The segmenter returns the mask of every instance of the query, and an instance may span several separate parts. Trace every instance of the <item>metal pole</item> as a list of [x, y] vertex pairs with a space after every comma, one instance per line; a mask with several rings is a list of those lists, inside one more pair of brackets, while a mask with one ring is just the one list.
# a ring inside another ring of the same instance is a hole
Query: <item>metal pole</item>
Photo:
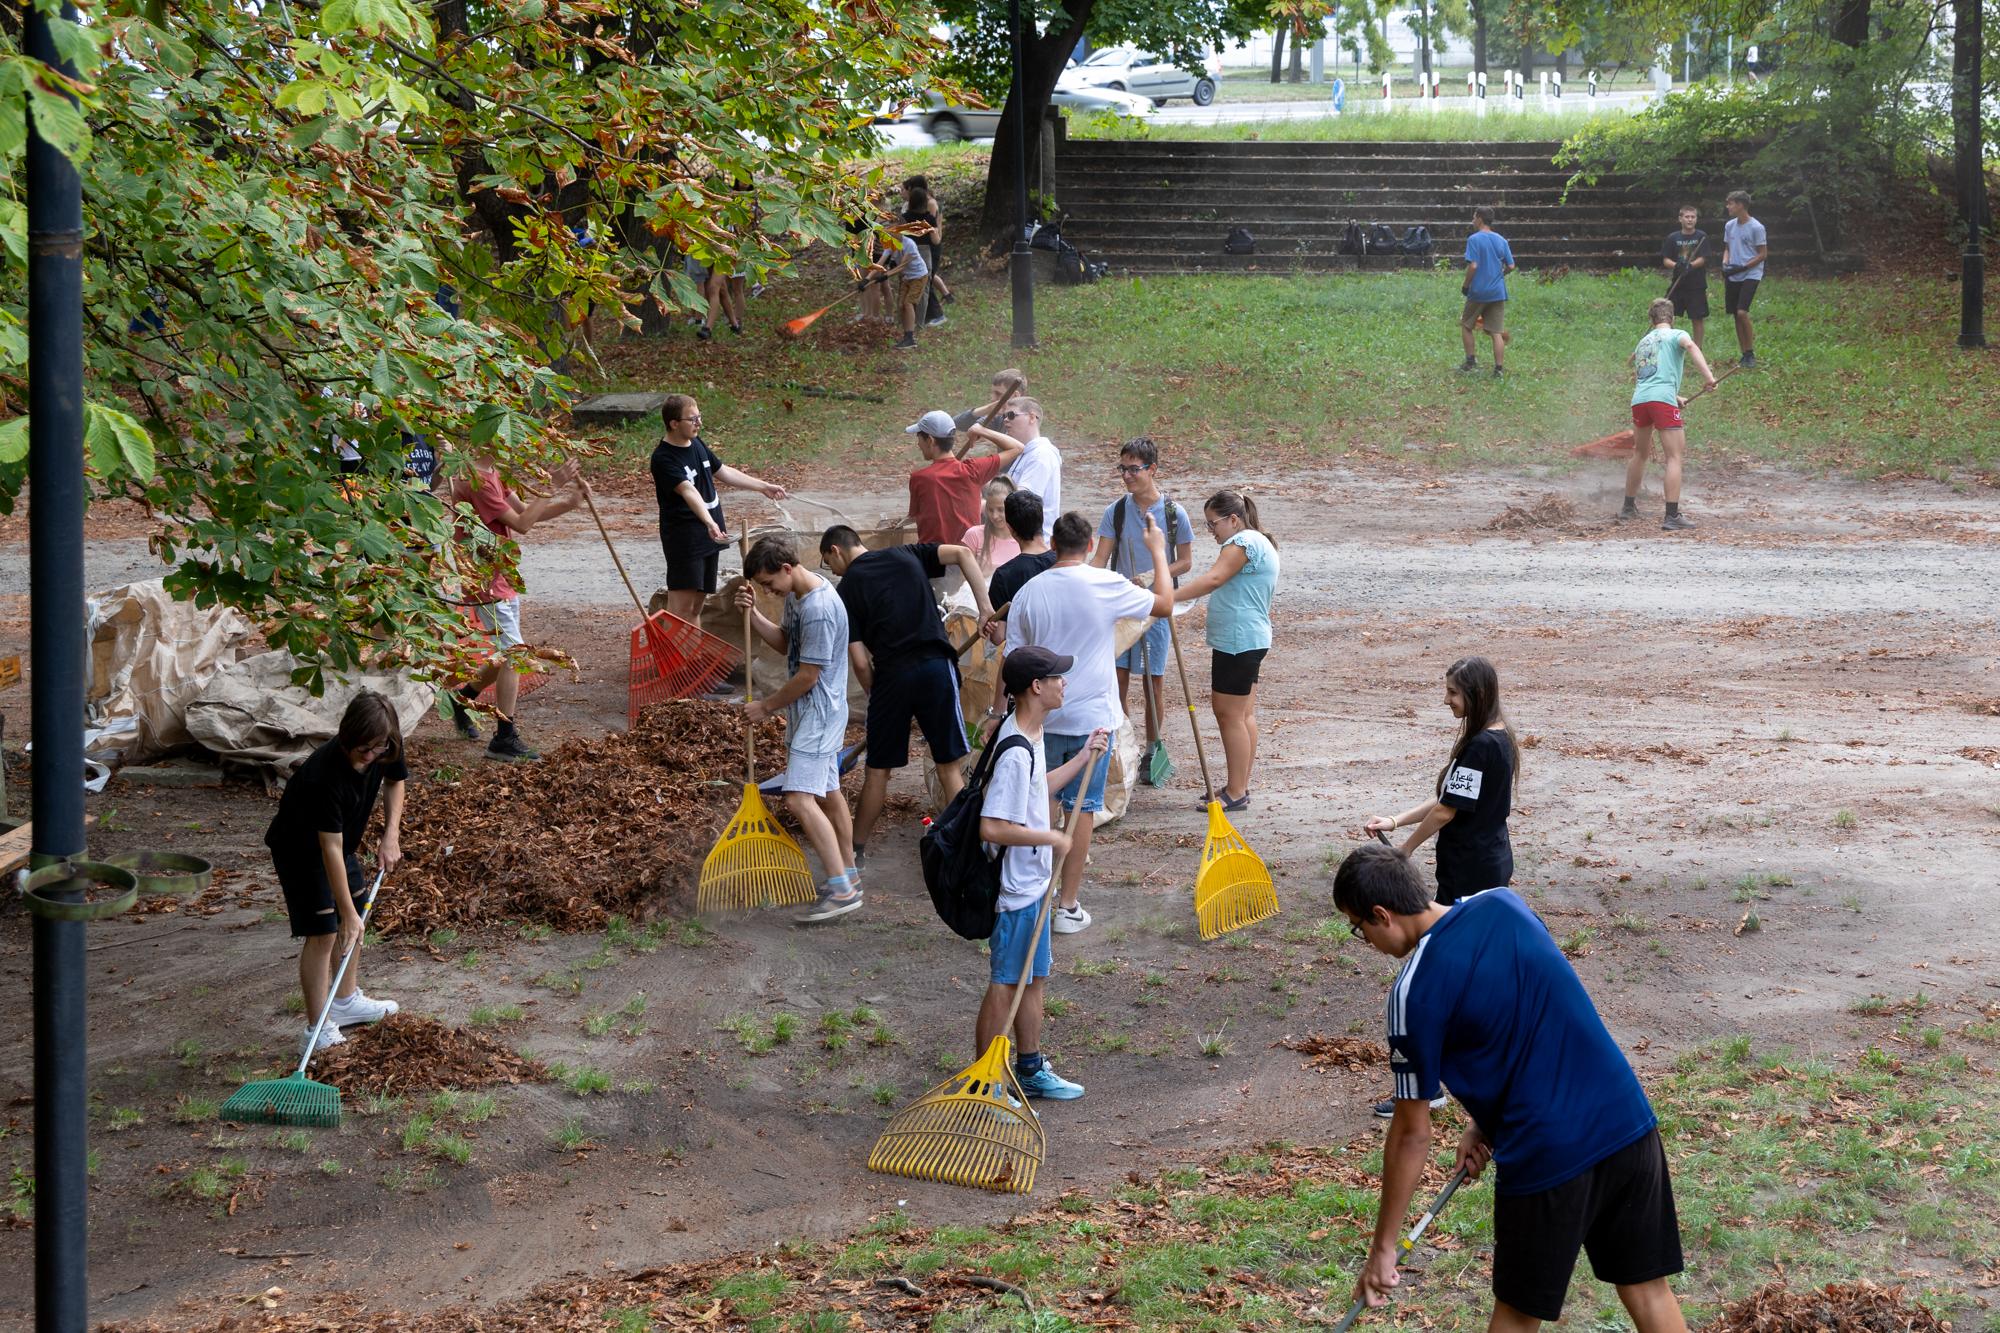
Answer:
[[[87, 499], [83, 468], [81, 244], [81, 184], [72, 163], [35, 131], [32, 109], [26, 155], [29, 258], [28, 316], [30, 433], [32, 726], [34, 731], [31, 863], [36, 869], [85, 852], [82, 727], [86, 687], [83, 525]], [[88, 1317], [85, 967], [84, 922], [51, 920], [37, 914], [32, 925], [35, 1161], [35, 1288], [37, 1333], [85, 1333]], [[24, 5], [26, 53], [74, 76], [75, 70], [59, 59], [45, 16], [32, 5]], [[75, 23], [76, 10], [65, 4], [61, 17]]]
[[1953, 106], [1961, 211], [1966, 231], [1961, 267], [1961, 328], [1956, 342], [1962, 347], [1984, 347], [1983, 316], [1984, 262], [1982, 240], [1986, 194], [1983, 160], [1982, 92], [1983, 46], [1981, 24], [1981, 0], [1955, 0]]
[[1009, 0], [1010, 20], [1013, 48], [1013, 78], [1012, 101], [1015, 108], [1014, 139], [1018, 225], [1011, 257], [1011, 279], [1013, 312], [1012, 345], [1018, 348], [1033, 347], [1036, 342], [1032, 258], [1028, 229], [1029, 214], [1025, 167], [1025, 120], [1027, 111], [1025, 77], [1025, 38], [1020, 0]]

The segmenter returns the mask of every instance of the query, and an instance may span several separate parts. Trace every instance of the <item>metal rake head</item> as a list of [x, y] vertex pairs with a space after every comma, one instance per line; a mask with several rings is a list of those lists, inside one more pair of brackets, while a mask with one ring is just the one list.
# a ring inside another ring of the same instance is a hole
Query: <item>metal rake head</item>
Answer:
[[944, 1081], [899, 1113], [885, 1130], [867, 1161], [870, 1171], [1004, 1192], [1029, 1193], [1046, 1153], [1046, 1137], [1038, 1117], [1030, 1108], [1013, 1070], [1011, 1043], [1003, 1034], [970, 1068]]

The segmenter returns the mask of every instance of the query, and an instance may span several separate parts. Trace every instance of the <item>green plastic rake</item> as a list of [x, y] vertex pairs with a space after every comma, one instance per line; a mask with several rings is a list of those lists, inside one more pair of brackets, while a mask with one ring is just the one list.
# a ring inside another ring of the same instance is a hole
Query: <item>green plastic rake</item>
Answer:
[[386, 871], [379, 871], [365, 898], [361, 916], [361, 931], [344, 956], [298, 1069], [286, 1078], [248, 1083], [225, 1101], [219, 1114], [220, 1120], [317, 1128], [338, 1128], [341, 1118], [340, 1089], [308, 1079], [304, 1072], [318, 1046], [318, 1038], [329, 1017], [331, 1005], [366, 929], [366, 923]]

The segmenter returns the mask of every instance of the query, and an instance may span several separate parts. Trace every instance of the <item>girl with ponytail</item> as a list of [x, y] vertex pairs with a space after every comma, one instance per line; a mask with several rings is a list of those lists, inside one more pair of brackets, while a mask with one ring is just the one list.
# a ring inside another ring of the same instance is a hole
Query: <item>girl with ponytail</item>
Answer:
[[1240, 811], [1249, 807], [1249, 783], [1259, 737], [1255, 693], [1263, 660], [1272, 644], [1270, 608], [1281, 567], [1274, 540], [1262, 529], [1254, 502], [1245, 493], [1224, 489], [1211, 496], [1204, 506], [1205, 526], [1221, 549], [1211, 569], [1175, 589], [1176, 603], [1211, 595], [1205, 636], [1212, 652], [1211, 702], [1225, 751], [1226, 779], [1220, 796], [1225, 811]]

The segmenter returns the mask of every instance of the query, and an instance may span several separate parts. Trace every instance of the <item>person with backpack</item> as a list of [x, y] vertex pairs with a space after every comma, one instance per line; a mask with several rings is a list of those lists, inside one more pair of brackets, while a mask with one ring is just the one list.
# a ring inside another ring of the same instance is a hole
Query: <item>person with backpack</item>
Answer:
[[1068, 833], [1052, 828], [1050, 792], [1077, 782], [1087, 767], [1108, 768], [1097, 760], [1110, 745], [1111, 732], [1105, 727], [1094, 727], [1068, 759], [1050, 772], [1043, 763], [1048, 719], [1064, 706], [1067, 674], [1075, 667], [1075, 658], [1031, 645], [1017, 649], [1006, 659], [1002, 680], [1014, 706], [994, 738], [992, 766], [985, 782], [978, 828], [987, 856], [1000, 858], [1000, 880], [990, 944], [989, 984], [977, 1016], [975, 1050], [984, 1051], [999, 1034], [1012, 1002], [1011, 990], [1026, 974], [1030, 979], [1014, 1026], [1015, 1072], [1027, 1096], [1064, 1100], [1083, 1097], [1085, 1088], [1058, 1076], [1040, 1050], [1044, 981], [1052, 966], [1051, 920], [1039, 911], [1045, 894], [1055, 891], [1053, 862], [1082, 856]]
[[[1158, 450], [1154, 440], [1141, 436], [1124, 444], [1116, 467], [1127, 494], [1107, 507], [1096, 533], [1096, 546], [1089, 563], [1096, 568], [1109, 568], [1143, 588], [1151, 575], [1150, 563], [1141, 564], [1147, 519], [1168, 534], [1172, 561], [1168, 570], [1176, 582], [1192, 567], [1193, 530], [1186, 511], [1163, 496], [1157, 481]], [[1153, 622], [1141, 640], [1115, 659], [1120, 709], [1129, 717], [1129, 683], [1134, 670], [1142, 673], [1146, 744], [1158, 741], [1157, 719], [1165, 715], [1163, 684], [1171, 653], [1169, 627], [1163, 619]]]
[[1477, 369], [1475, 331], [1481, 328], [1491, 338], [1494, 360], [1493, 377], [1504, 378], [1504, 349], [1507, 336], [1504, 330], [1504, 310], [1508, 295], [1504, 277], [1516, 268], [1508, 242], [1492, 229], [1496, 210], [1483, 204], [1474, 209], [1472, 234], [1468, 238], [1465, 254], [1466, 274], [1461, 290], [1464, 302], [1460, 321], [1465, 358], [1460, 370], [1469, 372]]

